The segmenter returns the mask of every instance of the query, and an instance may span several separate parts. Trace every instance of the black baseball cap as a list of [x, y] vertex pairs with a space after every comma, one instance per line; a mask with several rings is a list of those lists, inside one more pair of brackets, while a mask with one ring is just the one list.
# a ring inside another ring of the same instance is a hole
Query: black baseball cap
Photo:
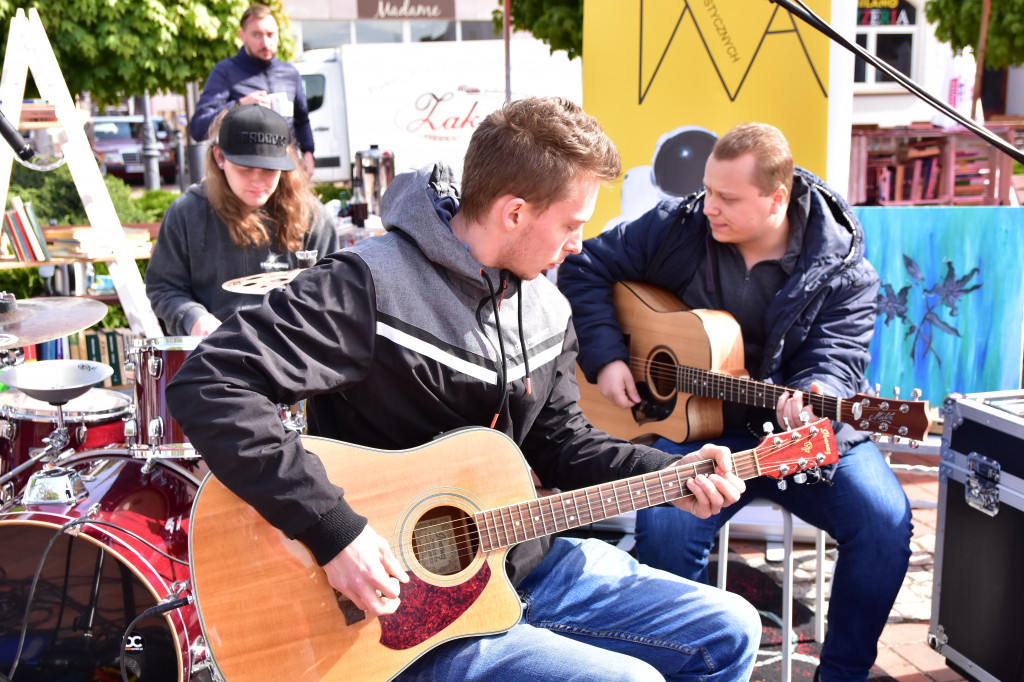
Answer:
[[235, 107], [227, 113], [221, 123], [217, 143], [226, 159], [237, 165], [254, 168], [285, 171], [295, 170], [295, 163], [286, 150], [290, 137], [290, 132], [285, 119], [271, 109], [258, 104], [248, 104]]

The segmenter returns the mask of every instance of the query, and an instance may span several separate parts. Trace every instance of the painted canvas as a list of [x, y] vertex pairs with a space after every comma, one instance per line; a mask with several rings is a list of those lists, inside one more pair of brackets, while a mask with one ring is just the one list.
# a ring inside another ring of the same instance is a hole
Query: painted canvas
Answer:
[[872, 384], [881, 384], [883, 395], [892, 395], [892, 387], [899, 386], [902, 398], [909, 398], [911, 388], [919, 388], [930, 404], [937, 407], [950, 392], [964, 393], [1020, 389], [1024, 343], [1024, 291], [1021, 268], [1024, 261], [1024, 216], [1018, 207], [855, 207], [855, 211], [865, 228], [868, 258], [878, 272], [881, 282], [868, 377]]

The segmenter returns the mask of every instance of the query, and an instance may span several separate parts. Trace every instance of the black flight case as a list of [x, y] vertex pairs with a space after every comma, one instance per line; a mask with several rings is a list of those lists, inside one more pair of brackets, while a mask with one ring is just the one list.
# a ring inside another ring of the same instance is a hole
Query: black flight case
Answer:
[[1024, 682], [1024, 390], [952, 395], [944, 401], [935, 557], [929, 644], [947, 659], [948, 665], [970, 679], [979, 681]]

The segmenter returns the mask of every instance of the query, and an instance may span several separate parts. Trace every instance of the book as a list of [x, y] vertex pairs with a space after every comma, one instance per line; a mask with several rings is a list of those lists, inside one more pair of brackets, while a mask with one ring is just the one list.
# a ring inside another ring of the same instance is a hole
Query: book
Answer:
[[23, 203], [25, 213], [29, 223], [41, 248], [43, 260], [49, 260], [50, 256], [45, 237], [31, 201]]
[[113, 368], [113, 373], [109, 379], [111, 387], [118, 387], [122, 386], [121, 362], [121, 351], [119, 348], [118, 338], [120, 334], [118, 330], [112, 329], [104, 329], [102, 331], [105, 337], [105, 341], [107, 353], [107, 363]]
[[43, 249], [36, 237], [28, 218], [23, 201], [19, 196], [15, 195], [10, 197], [10, 204], [14, 213], [14, 217], [23, 239], [27, 246], [27, 251], [31, 256], [30, 260], [35, 261], [39, 261], [46, 260]]
[[100, 346], [98, 333], [94, 330], [89, 330], [84, 332], [86, 354], [84, 359], [94, 362], [102, 362], [102, 358], [100, 350]]
[[17, 225], [16, 215], [13, 210], [6, 210], [4, 214], [4, 230], [9, 233], [12, 245], [16, 256], [18, 260], [23, 262], [32, 260], [27, 250], [27, 245], [23, 240]]

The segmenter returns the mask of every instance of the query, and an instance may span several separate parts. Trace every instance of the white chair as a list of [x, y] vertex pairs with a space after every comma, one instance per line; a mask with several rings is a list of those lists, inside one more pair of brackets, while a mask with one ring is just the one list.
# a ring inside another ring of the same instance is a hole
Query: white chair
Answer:
[[[793, 547], [794, 531], [792, 514], [787, 510], [764, 498], [757, 498], [740, 511], [740, 515], [749, 510], [761, 512], [767, 509], [778, 510], [782, 516], [782, 532], [781, 537], [784, 553], [783, 557], [782, 614], [782, 682], [792, 682], [793, 627], [792, 620], [793, 590]], [[824, 640], [825, 623], [824, 612], [824, 575], [826, 536], [825, 531], [807, 526], [813, 531], [816, 551], [816, 592], [814, 613], [815, 623], [815, 640], [820, 643]], [[721, 589], [726, 589], [727, 579], [728, 552], [730, 525], [738, 521], [736, 516], [719, 530], [719, 547], [717, 585]], [[765, 540], [770, 539], [765, 532]]]

